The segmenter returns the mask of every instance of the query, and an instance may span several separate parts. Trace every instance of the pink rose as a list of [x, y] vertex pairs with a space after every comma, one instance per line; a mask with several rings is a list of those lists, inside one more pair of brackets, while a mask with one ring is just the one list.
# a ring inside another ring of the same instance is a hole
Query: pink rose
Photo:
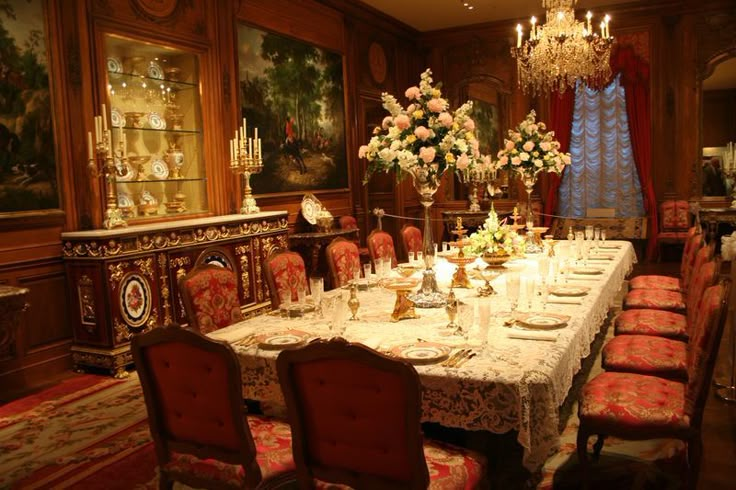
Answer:
[[448, 128], [453, 124], [453, 120], [452, 116], [448, 113], [447, 112], [443, 112], [439, 114], [438, 119], [439, 123]]
[[505, 140], [505, 148], [506, 150], [510, 150], [514, 149], [515, 145], [513, 141], [509, 140]]
[[499, 160], [499, 165], [502, 166], [506, 166], [508, 163], [508, 156], [502, 156]]
[[437, 98], [433, 98], [428, 101], [427, 105], [430, 111], [438, 113], [441, 113], [445, 108], [445, 102], [443, 99]]
[[425, 141], [430, 135], [430, 130], [427, 128], [423, 126], [418, 126], [414, 131], [414, 135], [419, 139], [423, 141]]
[[422, 147], [419, 152], [419, 156], [424, 162], [428, 164], [434, 161], [436, 155], [436, 151], [434, 147]]
[[535, 145], [533, 141], [529, 141], [525, 142], [522, 148], [527, 152], [531, 152], [534, 148]]
[[359, 149], [359, 158], [365, 158], [366, 155], [368, 151], [368, 146], [366, 145], [361, 145]]
[[472, 119], [468, 118], [465, 122], [463, 126], [468, 131], [473, 131], [475, 128], [475, 123]]
[[552, 145], [548, 142], [543, 142], [539, 145], [542, 151], [548, 152], [552, 149]]
[[404, 114], [400, 114], [394, 118], [394, 125], [403, 131], [403, 130], [407, 129], [410, 125], [410, 120], [408, 116]]
[[513, 165], [517, 166], [521, 164], [521, 158], [517, 156], [516, 156], [511, 159], [512, 166]]
[[469, 164], [469, 159], [467, 155], [468, 154], [463, 153], [457, 160], [456, 162], [456, 166], [459, 170], [463, 170], [467, 168]]
[[393, 118], [390, 116], [385, 116], [383, 120], [381, 125], [384, 130], [389, 128], [393, 121]]
[[571, 163], [571, 159], [570, 155], [566, 154], [563, 154], [562, 156], [562, 160], [565, 165], [570, 165]]
[[419, 88], [415, 86], [412, 86], [406, 90], [405, 95], [407, 99], [411, 100], [415, 99], [419, 99], [421, 95], [421, 92]]

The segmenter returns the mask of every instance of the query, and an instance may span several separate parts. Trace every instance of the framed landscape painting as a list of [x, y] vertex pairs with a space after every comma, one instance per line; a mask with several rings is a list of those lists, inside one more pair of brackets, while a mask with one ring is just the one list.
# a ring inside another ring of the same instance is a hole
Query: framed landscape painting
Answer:
[[257, 127], [262, 140], [263, 170], [260, 174], [252, 176], [251, 183], [255, 194], [298, 192], [321, 189], [340, 189], [348, 186], [342, 56], [303, 42], [241, 24], [238, 28], [239, 84], [242, 116], [247, 119], [248, 128]]
[[42, 0], [9, 1], [0, 0], [0, 214], [56, 209], [60, 208], [52, 117], [52, 107], [49, 86], [45, 24]]

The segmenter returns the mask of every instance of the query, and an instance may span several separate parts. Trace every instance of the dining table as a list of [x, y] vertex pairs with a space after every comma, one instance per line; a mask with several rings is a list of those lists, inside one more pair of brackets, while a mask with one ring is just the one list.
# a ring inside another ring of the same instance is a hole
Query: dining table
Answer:
[[[289, 311], [275, 311], [245, 320], [209, 334], [232, 345], [241, 363], [244, 398], [260, 401], [266, 407], [277, 412], [285, 406], [277, 376], [276, 359], [282, 349], [297, 347], [317, 338], [342, 337], [415, 364], [422, 387], [422, 421], [470, 431], [486, 431], [499, 434], [515, 431], [523, 452], [522, 464], [530, 471], [538, 470], [559, 445], [559, 410], [572, 386], [573, 378], [591, 351], [591, 344], [600, 330], [636, 261], [636, 255], [631, 242], [610, 240], [587, 246], [584, 260], [579, 260], [579, 249], [573, 243], [562, 240], [556, 245], [557, 257], [542, 259], [542, 254], [530, 254], [507, 263], [490, 282], [496, 294], [480, 297], [478, 288], [485, 284], [478, 271], [486, 266], [480, 259], [467, 267], [472, 287], [451, 289], [458, 302], [457, 322], [462, 328], [448, 327], [448, 312], [443, 308], [415, 308], [418, 317], [391, 321], [395, 292], [380, 285], [392, 280], [361, 279], [354, 290], [340, 289], [324, 292], [317, 309], [296, 317]], [[438, 256], [434, 266], [439, 287], [446, 292], [450, 289], [451, 277], [457, 266]], [[516, 303], [508, 296], [507, 286], [520, 278], [522, 285]], [[354, 321], [346, 303], [356, 288], [358, 305]], [[540, 276], [540, 269], [549, 269], [543, 282]], [[525, 282], [536, 285], [524, 287]]]

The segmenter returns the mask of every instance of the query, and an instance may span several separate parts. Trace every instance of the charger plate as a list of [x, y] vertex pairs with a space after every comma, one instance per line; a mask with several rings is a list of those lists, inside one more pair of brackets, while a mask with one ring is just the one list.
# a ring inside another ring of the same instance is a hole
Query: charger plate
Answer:
[[581, 286], [563, 285], [558, 285], [549, 288], [549, 293], [556, 296], [565, 297], [576, 297], [583, 296], [587, 295], [591, 288]]
[[413, 343], [398, 345], [389, 350], [391, 356], [404, 360], [416, 365], [434, 364], [447, 359], [451, 351], [451, 347], [446, 345], [432, 342], [417, 342]]
[[536, 329], [552, 329], [564, 327], [570, 319], [570, 315], [565, 315], [543, 312], [526, 312], [515, 315], [515, 320], [524, 327]]
[[286, 331], [262, 335], [257, 337], [258, 347], [265, 350], [280, 350], [298, 347], [305, 343], [309, 337], [309, 334], [305, 332], [297, 330], [286, 330]]

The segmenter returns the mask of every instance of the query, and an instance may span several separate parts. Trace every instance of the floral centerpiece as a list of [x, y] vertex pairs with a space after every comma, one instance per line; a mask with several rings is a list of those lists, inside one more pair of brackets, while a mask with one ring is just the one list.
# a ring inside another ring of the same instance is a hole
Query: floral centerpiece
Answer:
[[492, 255], [498, 257], [505, 257], [507, 258], [515, 253], [520, 252], [523, 248], [523, 241], [513, 229], [503, 221], [499, 221], [498, 217], [493, 207], [489, 213], [488, 217], [478, 230], [469, 236], [464, 251], [471, 254], [483, 256]]
[[442, 97], [439, 83], [433, 87], [432, 72], [428, 69], [421, 74], [419, 86], [413, 86], [404, 91], [409, 103], [404, 108], [393, 95], [382, 93], [383, 106], [389, 113], [376, 129], [368, 144], [360, 147], [359, 157], [369, 160], [364, 180], [365, 183], [375, 171], [395, 172], [398, 180], [409, 174], [420, 197], [420, 202], [425, 209], [424, 216], [423, 252], [425, 268], [421, 292], [411, 298], [419, 307], [440, 307], [445, 305], [445, 297], [438, 291], [433, 269], [433, 244], [429, 211], [443, 175], [447, 172], [457, 172], [461, 176], [471, 168], [479, 157], [479, 145], [475, 133], [475, 123], [470, 116], [473, 102], [467, 101], [454, 111], [450, 110], [448, 100]]

